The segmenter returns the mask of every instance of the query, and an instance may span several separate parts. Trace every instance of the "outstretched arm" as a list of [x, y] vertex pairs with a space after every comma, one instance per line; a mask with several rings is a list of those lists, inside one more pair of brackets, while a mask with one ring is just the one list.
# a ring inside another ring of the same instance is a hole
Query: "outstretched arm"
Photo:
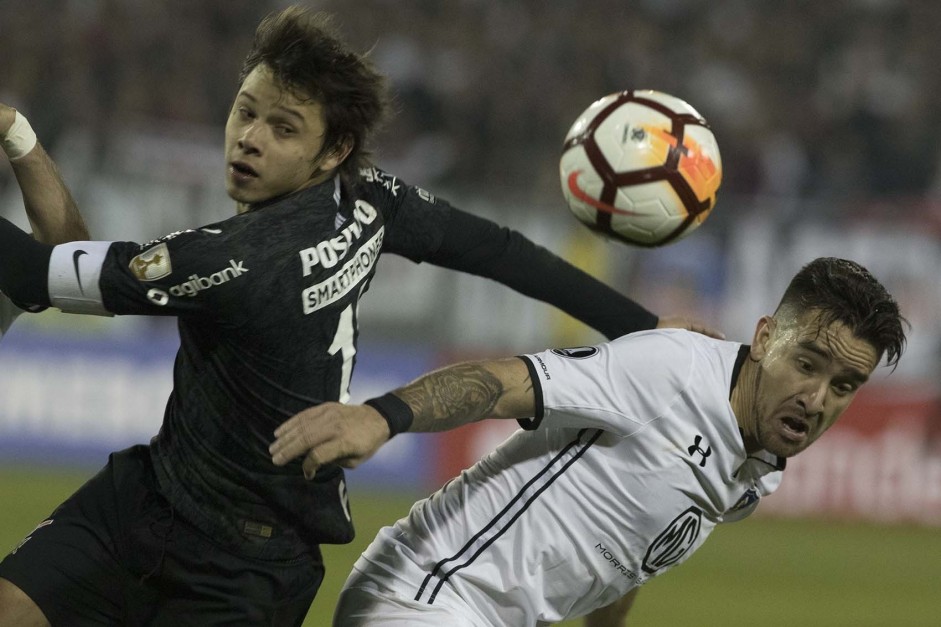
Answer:
[[13, 171], [21, 190], [28, 218], [35, 238], [47, 244], [58, 244], [70, 241], [90, 239], [83, 219], [55, 164], [37, 140], [26, 119], [13, 108], [0, 104], [0, 144], [10, 159]]
[[519, 358], [461, 363], [428, 373], [405, 386], [363, 405], [345, 405], [337, 403], [325, 403], [300, 412], [275, 430], [276, 439], [269, 449], [274, 463], [281, 466], [303, 455], [304, 474], [310, 479], [321, 465], [336, 463], [346, 467], [355, 467], [373, 455], [391, 436], [400, 431], [420, 432], [443, 431], [486, 418], [518, 419], [532, 417], [535, 412], [535, 395], [526, 365]]
[[462, 363], [431, 372], [396, 390], [392, 394], [405, 402], [414, 417], [408, 431], [415, 432], [443, 431], [486, 418], [513, 419], [532, 417], [535, 411], [535, 396], [527, 367], [519, 358]]
[[668, 327], [684, 328], [722, 339], [722, 333], [693, 318], [681, 316], [658, 317], [636, 302], [517, 232], [500, 226], [490, 221], [453, 208], [438, 249], [428, 260], [435, 264], [493, 279], [525, 295], [553, 305], [612, 339], [635, 331]]

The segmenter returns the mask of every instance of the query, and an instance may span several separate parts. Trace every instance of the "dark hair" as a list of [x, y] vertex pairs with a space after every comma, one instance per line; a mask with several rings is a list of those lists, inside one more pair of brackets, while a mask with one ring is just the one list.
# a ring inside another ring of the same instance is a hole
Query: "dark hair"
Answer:
[[821, 325], [826, 327], [835, 322], [841, 322], [851, 329], [856, 337], [868, 342], [878, 351], [880, 356], [885, 355], [888, 366], [896, 365], [905, 347], [906, 339], [903, 327], [908, 322], [901, 316], [898, 304], [885, 288], [871, 273], [858, 263], [844, 259], [828, 257], [816, 259], [806, 265], [794, 276], [784, 294], [778, 307], [778, 311], [784, 310], [797, 314], [808, 311], [818, 312]]
[[242, 65], [239, 84], [261, 63], [268, 67], [281, 85], [296, 96], [315, 100], [323, 106], [326, 126], [322, 155], [349, 141], [352, 146], [350, 154], [338, 169], [342, 177], [355, 180], [359, 169], [368, 165], [370, 153], [366, 145], [372, 133], [385, 120], [388, 100], [385, 78], [375, 70], [366, 58], [351, 51], [334, 31], [331, 17], [324, 13], [316, 13], [299, 6], [291, 6], [266, 16], [257, 27], [252, 45]]

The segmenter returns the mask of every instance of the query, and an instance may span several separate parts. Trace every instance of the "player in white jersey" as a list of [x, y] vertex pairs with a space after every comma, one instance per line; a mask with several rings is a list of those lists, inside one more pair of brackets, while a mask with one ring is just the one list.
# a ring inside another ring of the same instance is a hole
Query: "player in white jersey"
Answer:
[[278, 429], [271, 451], [276, 465], [302, 455], [307, 473], [336, 458], [355, 466], [397, 431], [436, 431], [488, 417], [518, 419], [524, 429], [429, 498], [415, 504], [408, 517], [384, 529], [356, 563], [338, 603], [334, 624], [341, 627], [418, 625], [519, 626], [544, 625], [614, 608], [610, 624], [619, 624], [639, 585], [685, 561], [719, 523], [739, 520], [754, 511], [761, 497], [778, 488], [787, 458], [805, 449], [836, 421], [883, 357], [894, 366], [906, 342], [898, 304], [869, 272], [854, 262], [824, 257], [805, 266], [792, 281], [774, 314], [760, 318], [751, 345], [717, 340], [680, 330], [642, 331], [599, 346], [552, 350], [519, 358], [458, 364], [429, 374], [400, 389], [360, 406], [320, 406], [300, 413]]
[[783, 460], [763, 450], [747, 455], [728, 396], [748, 349], [684, 332], [640, 332], [597, 347], [548, 351], [524, 358], [541, 412], [541, 424], [528, 424], [489, 455], [391, 527], [386, 527], [356, 564], [340, 609], [343, 625], [354, 624], [358, 612], [367, 618], [374, 613], [368, 602], [377, 580], [411, 602], [446, 607], [475, 625], [536, 625], [581, 616], [615, 601], [632, 589], [686, 559], [727, 515], [739, 518], [779, 484]]

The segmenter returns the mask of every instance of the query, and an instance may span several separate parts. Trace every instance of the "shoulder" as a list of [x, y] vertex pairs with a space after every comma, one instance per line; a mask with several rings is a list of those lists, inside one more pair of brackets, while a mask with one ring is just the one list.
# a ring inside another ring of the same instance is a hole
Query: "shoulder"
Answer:
[[702, 334], [678, 328], [664, 328], [639, 331], [624, 335], [607, 343], [613, 353], [624, 359], [642, 359], [646, 363], [660, 367], [671, 368], [703, 360], [714, 361], [723, 361], [729, 358], [734, 359], [740, 344], [712, 338]]
[[353, 180], [353, 187], [358, 193], [369, 196], [380, 197], [396, 197], [403, 193], [406, 185], [394, 175], [379, 168], [375, 167], [367, 167], [359, 169], [357, 177]]
[[620, 373], [621, 385], [637, 394], [671, 397], [678, 393], [701, 394], [703, 390], [723, 389], [729, 372], [734, 364], [739, 344], [711, 338], [701, 334], [681, 329], [656, 329], [628, 334], [607, 344], [614, 370]]
[[677, 329], [654, 329], [629, 334], [611, 341], [608, 345], [611, 355], [610, 359], [624, 376], [626, 385], [637, 393], [649, 393], [656, 389], [672, 395], [675, 391], [686, 387], [691, 379], [693, 370], [696, 339], [692, 333]]
[[615, 339], [607, 344], [613, 358], [623, 363], [638, 363], [652, 369], [663, 370], [688, 371], [698, 344], [697, 334], [681, 329], [652, 329], [628, 334]]
[[366, 199], [386, 205], [390, 204], [397, 206], [405, 204], [412, 206], [433, 206], [439, 204], [440, 199], [430, 192], [422, 188], [404, 181], [393, 174], [376, 167], [361, 168], [358, 177], [354, 182], [354, 191]]
[[669, 329], [637, 332], [596, 346], [552, 349], [530, 356], [535, 372], [553, 387], [583, 387], [604, 389], [621, 399], [640, 398], [671, 398], [688, 385], [694, 365], [694, 339], [686, 332]]
[[550, 350], [527, 356], [531, 362], [530, 376], [538, 398], [542, 399], [548, 426], [588, 426], [600, 428], [624, 435], [630, 434], [639, 426], [664, 415], [678, 399], [684, 397], [694, 377], [693, 340], [686, 333], [673, 330], [653, 330], [634, 333], [600, 345]]
[[129, 272], [139, 281], [153, 281], [174, 275], [179, 277], [181, 272], [187, 273], [208, 271], [213, 272], [243, 263], [246, 259], [270, 248], [265, 241], [277, 241], [269, 230], [246, 228], [258, 217], [252, 214], [243, 214], [219, 222], [192, 229], [176, 231], [143, 243], [129, 242], [110, 242], [109, 262]]

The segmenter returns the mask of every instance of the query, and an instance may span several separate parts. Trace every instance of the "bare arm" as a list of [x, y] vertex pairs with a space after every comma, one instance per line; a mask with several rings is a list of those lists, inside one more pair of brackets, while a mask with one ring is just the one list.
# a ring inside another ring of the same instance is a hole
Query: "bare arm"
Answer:
[[[38, 142], [33, 149], [25, 155], [11, 162], [13, 171], [21, 190], [28, 218], [35, 238], [40, 241], [49, 244], [58, 244], [70, 241], [90, 239], [85, 223], [55, 164]], [[16, 111], [10, 107], [0, 104], [0, 138], [4, 138], [12, 126]]]
[[[517, 419], [531, 417], [535, 411], [535, 398], [527, 367], [519, 357], [499, 360], [461, 363], [428, 373], [392, 393], [407, 404], [414, 417], [409, 432], [442, 431], [487, 418]], [[274, 464], [280, 466], [302, 456], [305, 475], [310, 479], [320, 466], [331, 463], [353, 468], [370, 457], [390, 438], [389, 424], [376, 409], [366, 405], [345, 405], [337, 403], [324, 403], [300, 412], [280, 426], [275, 432], [276, 439], [269, 449]]]
[[392, 392], [408, 404], [414, 415], [411, 432], [430, 432], [447, 430], [486, 418], [518, 419], [532, 417], [535, 410], [535, 398], [527, 367], [518, 357], [494, 361], [473, 362], [458, 364], [432, 372]]
[[626, 617], [635, 600], [640, 588], [633, 588], [620, 599], [609, 605], [595, 611], [584, 617], [584, 627], [627, 627]]

